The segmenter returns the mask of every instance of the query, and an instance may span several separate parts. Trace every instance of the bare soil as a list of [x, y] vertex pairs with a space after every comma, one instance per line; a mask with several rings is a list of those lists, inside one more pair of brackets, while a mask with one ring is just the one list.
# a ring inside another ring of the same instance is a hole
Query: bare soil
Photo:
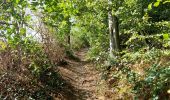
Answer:
[[[101, 96], [104, 94], [100, 93], [100, 91], [102, 88], [100, 87], [101, 79], [100, 73], [96, 70], [94, 64], [85, 60], [86, 52], [87, 54], [88, 49], [83, 49], [75, 53], [76, 56], [80, 58], [81, 61], [77, 62], [79, 61], [69, 60], [67, 58], [68, 65], [59, 67], [59, 71], [62, 77], [67, 83], [67, 85], [65, 85], [62, 92], [62, 98], [57, 100], [109, 100], [105, 98], [107, 97]], [[104, 91], [103, 89], [102, 91]]]

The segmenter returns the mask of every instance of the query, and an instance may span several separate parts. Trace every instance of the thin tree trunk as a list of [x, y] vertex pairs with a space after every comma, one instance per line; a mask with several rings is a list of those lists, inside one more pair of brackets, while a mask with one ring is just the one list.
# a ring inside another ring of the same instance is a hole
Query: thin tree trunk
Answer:
[[115, 45], [114, 41], [115, 43], [114, 39], [113, 30], [113, 26], [112, 13], [113, 12], [109, 11], [108, 14], [109, 27], [110, 41], [110, 57], [114, 57], [113, 51], [115, 47], [115, 46], [114, 43]]
[[112, 58], [116, 56], [113, 54], [113, 50], [115, 49], [115, 45], [113, 44], [115, 44], [113, 30], [113, 23], [112, 10], [111, 5], [112, 7], [112, 0], [108, 0], [108, 21], [109, 27], [110, 41], [110, 57]]
[[67, 37], [68, 39], [67, 40], [69, 41], [67, 41], [70, 48], [71, 44], [71, 37], [69, 32]]
[[67, 29], [68, 27], [67, 36], [67, 42], [69, 46], [70, 49], [71, 47], [71, 27], [72, 23], [70, 21], [70, 16], [68, 16], [66, 20], [67, 20], [67, 25], [68, 23]]
[[108, 19], [109, 27], [110, 41], [110, 57], [115, 57], [115, 54], [114, 56], [113, 51], [119, 51], [120, 49], [119, 34], [119, 27], [118, 18], [114, 15], [113, 17], [112, 12], [112, 6], [111, 8], [112, 4], [112, 0], [108, 0], [108, 9], [109, 7], [108, 12]]
[[118, 18], [115, 16], [113, 16], [113, 32], [115, 43], [115, 51], [120, 51], [120, 47], [119, 34], [119, 27]]

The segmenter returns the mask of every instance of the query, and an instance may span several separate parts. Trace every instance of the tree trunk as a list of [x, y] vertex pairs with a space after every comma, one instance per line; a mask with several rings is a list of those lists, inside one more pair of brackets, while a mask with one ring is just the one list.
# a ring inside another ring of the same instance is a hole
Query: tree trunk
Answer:
[[119, 27], [118, 18], [115, 16], [113, 16], [113, 32], [115, 44], [115, 51], [118, 51], [116, 52], [120, 51], [120, 47], [119, 34]]
[[112, 12], [110, 11], [109, 10], [108, 15], [109, 28], [110, 40], [110, 57], [114, 57], [113, 51], [115, 47], [115, 45], [113, 44], [115, 44], [113, 32], [113, 25]]
[[68, 16], [66, 20], [67, 20], [67, 29], [68, 27], [67, 32], [67, 42], [70, 49], [71, 47], [71, 31], [72, 23], [70, 21], [70, 16]]
[[69, 32], [67, 37], [68, 39], [67, 38], [68, 42], [67, 40], [69, 47], [71, 47], [71, 37]]
[[119, 27], [118, 18], [114, 15], [113, 17], [112, 12], [112, 7], [111, 9], [112, 1], [110, 0], [108, 0], [108, 7], [109, 5], [108, 14], [108, 19], [109, 27], [110, 41], [110, 57], [114, 57], [117, 56], [113, 54], [113, 51], [119, 51], [120, 49], [119, 34]]

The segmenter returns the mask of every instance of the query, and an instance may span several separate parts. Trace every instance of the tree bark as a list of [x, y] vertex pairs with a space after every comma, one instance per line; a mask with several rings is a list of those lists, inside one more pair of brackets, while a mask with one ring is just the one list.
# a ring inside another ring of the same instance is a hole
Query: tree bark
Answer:
[[115, 51], [118, 51], [116, 52], [120, 51], [120, 42], [119, 39], [120, 41], [119, 36], [119, 25], [118, 18], [115, 16], [113, 16], [113, 32], [115, 44]]
[[110, 41], [110, 57], [114, 57], [113, 51], [115, 47], [115, 45], [113, 44], [115, 44], [113, 32], [113, 25], [112, 12], [110, 10], [108, 13], [108, 19], [109, 27]]
[[67, 37], [68, 39], [67, 40], [69, 41], [67, 41], [70, 48], [71, 44], [71, 39], [70, 32], [69, 32]]
[[67, 43], [69, 47], [70, 49], [71, 47], [71, 29], [72, 23], [70, 21], [70, 17], [69, 15], [66, 19], [67, 23]]
[[113, 57], [117, 56], [113, 54], [113, 50], [114, 51], [118, 52], [120, 49], [119, 34], [119, 27], [118, 18], [114, 15], [113, 17], [112, 12], [112, 6], [111, 8], [112, 4], [112, 0], [108, 0], [108, 9], [109, 7], [108, 12], [108, 19], [109, 27], [110, 41], [110, 57]]

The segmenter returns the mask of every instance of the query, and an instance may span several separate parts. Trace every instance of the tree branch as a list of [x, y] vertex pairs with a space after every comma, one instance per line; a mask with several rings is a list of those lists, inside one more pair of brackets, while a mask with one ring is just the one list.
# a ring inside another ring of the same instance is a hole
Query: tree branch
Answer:
[[4, 22], [6, 21], [0, 21], [0, 25], [13, 25], [15, 24]]

